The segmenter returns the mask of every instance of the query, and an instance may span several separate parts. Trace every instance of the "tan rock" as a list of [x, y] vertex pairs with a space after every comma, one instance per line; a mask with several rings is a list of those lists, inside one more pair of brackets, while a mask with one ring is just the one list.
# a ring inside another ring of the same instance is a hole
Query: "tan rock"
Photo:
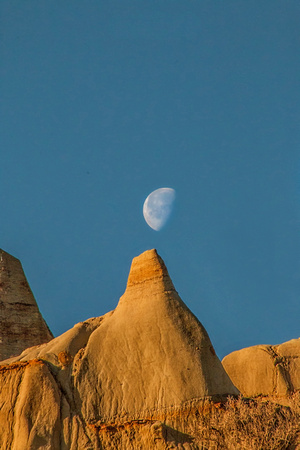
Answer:
[[49, 341], [53, 336], [42, 316], [29, 286], [22, 268], [20, 261], [2, 250], [0, 250], [0, 308], [1, 312], [0, 319], [0, 361], [14, 355], [17, 355], [26, 348]]
[[[113, 312], [90, 337], [81, 362], [81, 367], [74, 375], [75, 385], [83, 401], [82, 410], [90, 422], [101, 420], [111, 420], [123, 411], [132, 418], [153, 410], [159, 410], [170, 407], [179, 407], [195, 399], [218, 399], [237, 392], [218, 359], [205, 329], [181, 300], [174, 287], [163, 262], [154, 249], [144, 253], [133, 260], [125, 293], [121, 298], [117, 307]], [[82, 383], [85, 367], [89, 367], [89, 378]], [[91, 389], [96, 389], [99, 394], [99, 403], [91, 393]]]
[[0, 417], [0, 448], [16, 450], [45, 448], [54, 449], [60, 449], [60, 391], [51, 374], [46, 364], [41, 361], [34, 360], [27, 363], [16, 363], [7, 367], [4, 366], [0, 367], [0, 396], [1, 400]]
[[2, 441], [0, 439], [0, 448], [27, 449], [113, 449], [163, 449], [171, 447], [190, 449], [198, 448], [185, 431], [210, 402], [225, 400], [228, 395], [239, 394], [218, 359], [205, 329], [182, 301], [175, 290], [164, 263], [154, 250], [149, 250], [133, 260], [126, 290], [115, 310], [101, 317], [89, 319], [46, 344], [27, 349], [20, 355], [2, 362], [2, 380], [0, 391], [0, 404], [4, 405], [1, 411]]
[[268, 396], [285, 397], [300, 389], [300, 337], [276, 346], [260, 345], [251, 347], [236, 351], [226, 356], [222, 362], [225, 369], [233, 382], [245, 397]]

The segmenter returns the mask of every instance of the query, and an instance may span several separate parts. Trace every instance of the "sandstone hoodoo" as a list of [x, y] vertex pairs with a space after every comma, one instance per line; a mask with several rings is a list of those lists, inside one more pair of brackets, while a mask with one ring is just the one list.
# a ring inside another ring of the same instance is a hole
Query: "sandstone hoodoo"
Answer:
[[[0, 448], [35, 449], [42, 443], [44, 448], [67, 449], [86, 449], [165, 448], [171, 438], [185, 448], [199, 448], [193, 446], [186, 430], [208, 402], [223, 401], [230, 395], [237, 395], [238, 391], [232, 383], [215, 353], [207, 333], [202, 325], [181, 300], [173, 285], [164, 263], [155, 250], [150, 250], [133, 259], [126, 290], [115, 310], [101, 317], [89, 319], [46, 344], [25, 350], [21, 355], [2, 362], [0, 386]], [[19, 389], [12, 395], [7, 394], [17, 385]]]
[[0, 323], [0, 361], [14, 355], [17, 355], [25, 349], [32, 346], [47, 342], [53, 338], [53, 336], [50, 331], [40, 312], [25, 276], [20, 261], [4, 251], [0, 249], [0, 306], [1, 310]]
[[[92, 335], [87, 345], [80, 369], [76, 377], [76, 384], [81, 397], [86, 415], [94, 422], [103, 418], [109, 420], [124, 411], [131, 416], [171, 407], [179, 407], [190, 401], [197, 399], [223, 399], [229, 394], [238, 394], [215, 353], [207, 333], [202, 325], [181, 300], [174, 287], [164, 263], [155, 250], [149, 250], [133, 260], [126, 290], [115, 310]], [[91, 388], [96, 389], [101, 399], [95, 409], [95, 402], [89, 400]], [[90, 382], [80, 384], [85, 366], [90, 367]]]

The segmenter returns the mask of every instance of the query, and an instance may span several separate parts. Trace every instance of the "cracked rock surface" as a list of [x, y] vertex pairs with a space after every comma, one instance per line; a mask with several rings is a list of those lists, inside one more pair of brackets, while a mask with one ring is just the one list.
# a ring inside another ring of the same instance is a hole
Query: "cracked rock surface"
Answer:
[[0, 362], [0, 447], [14, 450], [39, 449], [76, 449], [80, 450], [97, 449], [164, 449], [169, 448], [192, 449], [197, 448], [187, 431], [207, 404], [224, 400], [230, 395], [238, 395], [237, 391], [216, 355], [206, 330], [181, 300], [173, 285], [164, 263], [155, 250], [149, 250], [133, 260], [126, 289], [115, 310], [97, 318], [93, 318], [76, 325], [70, 330], [47, 343], [26, 349], [18, 356]]

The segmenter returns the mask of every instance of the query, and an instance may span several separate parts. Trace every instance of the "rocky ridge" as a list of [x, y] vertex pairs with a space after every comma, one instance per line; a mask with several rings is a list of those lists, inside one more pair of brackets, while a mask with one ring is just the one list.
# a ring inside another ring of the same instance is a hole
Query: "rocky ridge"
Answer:
[[175, 289], [162, 260], [155, 250], [149, 250], [133, 260], [126, 289], [115, 310], [101, 317], [89, 319], [47, 343], [27, 349], [18, 356], [0, 362], [0, 447], [14, 450], [35, 449], [130, 449], [175, 448], [193, 449], [199, 448], [187, 432], [192, 423], [205, 409], [217, 404], [238, 393], [216, 355], [206, 330], [182, 301]]

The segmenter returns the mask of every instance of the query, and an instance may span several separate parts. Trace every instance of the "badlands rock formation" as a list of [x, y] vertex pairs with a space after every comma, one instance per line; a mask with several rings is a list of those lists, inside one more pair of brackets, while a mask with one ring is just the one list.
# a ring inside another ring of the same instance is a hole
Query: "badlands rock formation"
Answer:
[[232, 353], [225, 357], [222, 362], [228, 374], [233, 382], [244, 396], [249, 397], [265, 396], [281, 398], [285, 398], [296, 391], [300, 391], [300, 337], [279, 345], [274, 346], [264, 345], [259, 345], [243, 349]]
[[115, 310], [101, 317], [89, 319], [46, 344], [27, 349], [19, 356], [1, 362], [0, 370], [0, 448], [16, 450], [37, 449], [133, 449], [198, 448], [186, 432], [190, 425], [210, 402], [218, 402], [238, 393], [218, 359], [205, 329], [182, 301], [175, 290], [164, 263], [154, 250], [149, 250], [133, 260], [126, 290]]
[[7, 253], [0, 249], [0, 308], [1, 312], [0, 319], [0, 361], [11, 356], [20, 354], [23, 350], [31, 346], [47, 342], [53, 338], [53, 337], [42, 316], [24, 274], [20, 261]]

